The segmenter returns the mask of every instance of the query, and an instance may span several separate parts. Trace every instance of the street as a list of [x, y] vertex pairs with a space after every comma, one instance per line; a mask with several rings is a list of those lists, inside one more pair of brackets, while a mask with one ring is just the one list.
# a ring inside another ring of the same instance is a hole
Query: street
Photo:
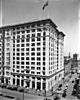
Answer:
[[[68, 88], [66, 93], [67, 93], [67, 96], [64, 98], [62, 96], [60, 96], [61, 97], [61, 100], [78, 100], [74, 96], [71, 95], [73, 89], [74, 83], [72, 83], [72, 80], [74, 80], [77, 77], [77, 74], [76, 73], [72, 75], [71, 79], [68, 82], [66, 81], [67, 79], [65, 81], [62, 87], [62, 91], [65, 89], [66, 84], [68, 84]], [[13, 91], [4, 88], [0, 88], [0, 93], [2, 93], [2, 94], [6, 94], [6, 95], [13, 96], [20, 99], [19, 100], [23, 100], [23, 92]], [[33, 95], [32, 94], [24, 93], [24, 100], [43, 100], [44, 98], [43, 96]], [[55, 95], [52, 96], [52, 97], [46, 97], [49, 98], [53, 100], [53, 98], [55, 97]], [[5, 100], [7, 100], [6, 98]], [[4, 97], [3, 97], [4, 98]], [[4, 100], [4, 99], [3, 99]]]
[[[7, 89], [2, 88], [4, 89], [0, 88], [0, 93], [6, 94], [12, 96], [20, 98], [22, 100], [23, 100], [23, 92], [12, 91]], [[39, 96], [30, 94], [25, 93], [24, 96], [24, 100], [42, 100], [44, 97]]]

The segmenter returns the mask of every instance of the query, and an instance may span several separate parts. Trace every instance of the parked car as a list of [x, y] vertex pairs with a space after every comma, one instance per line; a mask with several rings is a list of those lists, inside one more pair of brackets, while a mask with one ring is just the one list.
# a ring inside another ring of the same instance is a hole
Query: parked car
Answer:
[[7, 86], [7, 84], [6, 83], [2, 83], [1, 86], [1, 88], [6, 88]]
[[62, 95], [62, 97], [66, 97], [66, 91], [64, 91]]
[[17, 89], [19, 92], [23, 92], [24, 91], [24, 87], [18, 87], [18, 89]]

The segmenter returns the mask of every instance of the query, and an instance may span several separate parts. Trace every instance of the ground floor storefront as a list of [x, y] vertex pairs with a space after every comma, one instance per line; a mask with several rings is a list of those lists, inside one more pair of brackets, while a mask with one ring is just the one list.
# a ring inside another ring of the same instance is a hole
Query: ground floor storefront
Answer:
[[49, 76], [44, 77], [34, 76], [24, 76], [18, 75], [14, 74], [16, 75], [11, 75], [11, 78], [7, 79], [7, 78], [4, 79], [4, 83], [13, 85], [27, 88], [31, 89], [40, 90], [46, 90], [47, 91], [53, 89], [51, 88], [55, 88], [54, 87], [64, 76], [64, 70], [63, 70], [59, 72], [58, 72], [55, 74], [49, 77]]

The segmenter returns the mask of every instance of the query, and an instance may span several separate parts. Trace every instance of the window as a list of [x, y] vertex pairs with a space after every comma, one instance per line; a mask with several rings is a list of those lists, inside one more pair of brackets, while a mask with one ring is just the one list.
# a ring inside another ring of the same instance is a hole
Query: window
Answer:
[[32, 37], [35, 37], [35, 34], [32, 34]]
[[40, 67], [37, 67], [37, 70], [40, 70]]
[[48, 29], [45, 27], [42, 29], [45, 31]]
[[32, 51], [31, 55], [35, 55], [34, 51], [33, 53]]
[[30, 52], [26, 53], [26, 56], [30, 55], [29, 54], [29, 53]]
[[47, 40], [45, 39], [47, 38], [43, 37], [43, 41]]
[[[5, 49], [8, 51], [11, 49], [7, 48]], [[0, 50], [1, 52], [1, 48]]]
[[20, 44], [17, 44], [17, 47], [20, 47]]
[[43, 62], [43, 65], [45, 65], [45, 62]]
[[20, 34], [19, 30], [17, 33], [18, 34]]
[[22, 66], [24, 63], [25, 62], [21, 62]]
[[36, 62], [32, 62], [30, 63], [34, 65], [35, 63]]
[[27, 33], [31, 32], [29, 31], [31, 30], [26, 30]]
[[26, 42], [29, 42], [29, 39], [26, 39]]
[[15, 53], [12, 54], [15, 55]]
[[37, 57], [37, 60], [40, 61], [42, 59], [39, 57]]
[[15, 65], [13, 65], [13, 68], [15, 68]]
[[43, 55], [45, 55], [45, 52], [43, 52]]
[[37, 33], [37, 36], [41, 36], [41, 33]]
[[18, 62], [17, 60], [16, 64], [20, 64], [19, 60]]
[[25, 38], [25, 35], [22, 35], [22, 38]]
[[26, 57], [26, 60], [29, 60], [29, 57]]
[[35, 38], [32, 38], [31, 42], [32, 40], [32, 42], [35, 41]]
[[[7, 46], [10, 46], [10, 43], [6, 43]], [[13, 45], [14, 45], [14, 44], [13, 43]]]
[[20, 39], [20, 35], [17, 35], [17, 39]]
[[15, 57], [13, 57], [13, 60], [15, 60]]
[[21, 53], [21, 56], [24, 56], [24, 53]]
[[15, 36], [13, 36], [13, 39], [15, 39]]
[[45, 70], [45, 67], [43, 67], [43, 70]]
[[20, 51], [19, 47], [18, 49], [17, 47], [17, 51]]
[[17, 57], [17, 60], [21, 59], [19, 58], [21, 57]]
[[26, 62], [26, 65], [29, 65], [29, 62]]
[[21, 57], [21, 60], [24, 60], [24, 57]]
[[35, 70], [35, 67], [31, 67], [32, 70]]
[[35, 43], [32, 43], [31, 46], [35, 46]]
[[21, 66], [21, 68], [24, 68], [24, 66]]
[[31, 51], [35, 51], [35, 48], [31, 48]]
[[43, 36], [47, 35], [46, 34], [46, 32], [43, 32]]
[[15, 67], [19, 69], [19, 66], [17, 66]]
[[37, 28], [37, 31], [42, 31], [42, 29], [41, 28]]
[[21, 44], [21, 47], [24, 47], [25, 45], [26, 44]]
[[30, 34], [26, 35], [27, 38], [31, 37], [30, 36]]
[[40, 51], [41, 49], [42, 48], [37, 48], [37, 51]]
[[29, 48], [26, 48], [26, 51], [29, 51]]
[[33, 32], [35, 32], [35, 29], [30, 30]]
[[40, 41], [42, 39], [38, 38], [37, 37], [37, 41]]
[[35, 60], [35, 57], [32, 57], [31, 60]]
[[43, 42], [44, 47], [45, 46], [45, 42]]
[[45, 57], [43, 57], [43, 61], [45, 61]]
[[37, 74], [40, 74], [40, 72], [37, 72]]
[[24, 51], [24, 48], [21, 48], [21, 51]]
[[43, 51], [45, 51], [45, 47], [43, 47]]
[[35, 74], [35, 72], [31, 71], [31, 74]]
[[13, 36], [14, 35], [17, 33], [13, 32]]
[[42, 63], [38, 62], [37, 61], [37, 65], [40, 65]]
[[19, 54], [21, 53], [17, 53], [17, 56], [21, 55]]
[[13, 43], [15, 43], [15, 40], [13, 40]]
[[17, 42], [18, 43], [21, 41], [18, 39]]
[[37, 43], [37, 46], [40, 46], [40, 43]]
[[29, 43], [26, 43], [26, 46], [29, 46]]
[[13, 44], [13, 47], [15, 47], [15, 44]]
[[13, 61], [13, 64], [15, 64], [15, 61]]
[[[22, 34], [26, 33], [24, 32], [26, 31], [22, 31]], [[24, 28], [23, 27], [23, 29], [24, 29]]]
[[[7, 38], [6, 41], [9, 42], [10, 40], [10, 38]], [[1, 42], [1, 41], [0, 40], [0, 42]]]
[[21, 42], [24, 42], [24, 39], [21, 39]]
[[37, 52], [37, 56], [40, 56], [42, 54], [39, 52]]

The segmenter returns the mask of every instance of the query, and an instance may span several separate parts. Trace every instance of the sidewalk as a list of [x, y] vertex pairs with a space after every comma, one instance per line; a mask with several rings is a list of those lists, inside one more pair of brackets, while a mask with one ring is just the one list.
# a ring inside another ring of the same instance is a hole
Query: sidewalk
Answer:
[[[60, 84], [64, 85], [64, 84], [68, 82], [70, 78], [69, 79], [70, 75], [69, 73], [65, 78], [63, 81], [63, 79], [59, 81], [58, 82], [55, 86], [54, 84], [53, 90], [53, 94], [54, 94]], [[45, 92], [43, 91], [38, 91], [34, 89], [30, 89], [30, 90], [26, 92], [29, 94], [37, 95], [41, 96], [45, 96]], [[50, 90], [46, 92], [46, 96], [48, 97], [52, 96], [52, 94], [51, 90]]]

